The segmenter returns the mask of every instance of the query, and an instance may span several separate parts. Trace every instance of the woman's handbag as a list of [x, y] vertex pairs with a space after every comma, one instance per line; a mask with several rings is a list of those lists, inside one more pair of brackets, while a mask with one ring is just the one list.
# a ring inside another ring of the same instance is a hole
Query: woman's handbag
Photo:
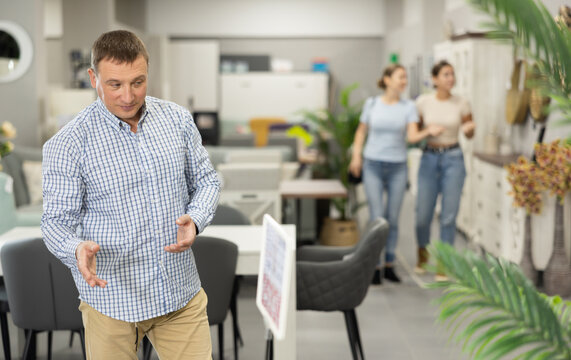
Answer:
[[362, 172], [360, 176], [356, 177], [349, 171], [348, 174], [348, 182], [355, 185], [360, 184], [362, 181]]

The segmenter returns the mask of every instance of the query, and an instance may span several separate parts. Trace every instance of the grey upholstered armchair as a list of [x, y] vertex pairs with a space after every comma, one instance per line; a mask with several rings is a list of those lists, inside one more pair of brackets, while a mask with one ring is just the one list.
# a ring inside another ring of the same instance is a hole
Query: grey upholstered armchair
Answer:
[[364, 300], [381, 252], [385, 246], [389, 225], [385, 219], [378, 218], [371, 222], [360, 241], [353, 247], [306, 246], [299, 249], [297, 255], [297, 310], [329, 311], [340, 311], [344, 313], [353, 359], [364, 359], [355, 309]]

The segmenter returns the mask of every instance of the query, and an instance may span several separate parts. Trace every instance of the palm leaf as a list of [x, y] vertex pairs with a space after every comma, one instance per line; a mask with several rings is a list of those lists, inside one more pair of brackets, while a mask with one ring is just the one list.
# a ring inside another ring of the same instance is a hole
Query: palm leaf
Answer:
[[[483, 259], [471, 252], [457, 253], [452, 246], [442, 243], [437, 243], [428, 250], [439, 264], [439, 268], [452, 279], [444, 285], [444, 292], [437, 301], [440, 311], [438, 320], [456, 326], [452, 333], [458, 342], [464, 341], [463, 350], [469, 353], [476, 359], [500, 359], [508, 356], [523, 359], [571, 359], [571, 303], [562, 301], [559, 297], [550, 297], [537, 291], [516, 265], [488, 255]], [[442, 287], [442, 284], [429, 284], [433, 288]]]

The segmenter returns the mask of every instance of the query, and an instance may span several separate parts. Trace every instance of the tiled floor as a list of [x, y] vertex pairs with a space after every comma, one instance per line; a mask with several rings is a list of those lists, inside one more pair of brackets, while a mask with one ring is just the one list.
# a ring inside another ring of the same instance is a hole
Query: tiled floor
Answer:
[[[430, 275], [419, 277], [411, 276], [408, 270], [412, 269], [415, 261], [416, 246], [414, 240], [413, 201], [407, 194], [401, 215], [401, 233], [399, 241], [397, 271], [402, 278], [402, 284], [396, 285], [385, 282], [379, 286], [371, 286], [363, 304], [356, 310], [366, 359], [401, 360], [453, 360], [468, 359], [460, 350], [460, 346], [449, 340], [450, 336], [444, 325], [435, 324], [437, 307], [432, 302], [440, 294], [436, 291], [423, 289], [419, 284], [433, 280]], [[323, 313], [305, 311], [297, 313], [297, 358], [310, 360], [329, 359], [351, 359], [344, 319], [342, 313]], [[263, 322], [255, 306], [255, 279], [244, 279], [239, 300], [239, 320], [245, 344], [239, 351], [240, 359], [263, 359], [265, 346]], [[72, 348], [68, 348], [69, 332], [54, 333], [53, 359], [81, 359], [81, 351], [77, 337]], [[232, 335], [228, 317], [225, 335], [226, 342], [225, 349], [227, 359], [233, 359]], [[39, 338], [39, 359], [46, 359], [46, 336], [42, 334]], [[217, 331], [212, 327], [213, 358], [218, 359]], [[456, 242], [458, 247], [465, 247], [465, 243], [459, 234]], [[16, 336], [12, 336], [13, 352], [17, 345]], [[437, 236], [437, 227], [434, 223], [433, 234]], [[159, 358], [155, 354], [153, 359]]]

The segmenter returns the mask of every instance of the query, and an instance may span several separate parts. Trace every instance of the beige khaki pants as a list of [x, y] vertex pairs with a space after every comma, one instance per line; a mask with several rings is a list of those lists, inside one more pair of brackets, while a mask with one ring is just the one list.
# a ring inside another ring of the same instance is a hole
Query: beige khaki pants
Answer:
[[88, 360], [105, 360], [109, 359], [126, 360], [136, 360], [138, 347], [144, 335], [147, 335], [161, 359], [167, 360], [190, 359], [204, 360], [212, 359], [212, 349], [209, 325], [206, 311], [207, 297], [202, 288], [187, 305], [179, 310], [161, 316], [136, 323], [132, 323], [114, 319], [102, 314], [85, 303], [81, 301], [79, 308], [82, 313], [82, 317], [85, 330], [86, 355]]

